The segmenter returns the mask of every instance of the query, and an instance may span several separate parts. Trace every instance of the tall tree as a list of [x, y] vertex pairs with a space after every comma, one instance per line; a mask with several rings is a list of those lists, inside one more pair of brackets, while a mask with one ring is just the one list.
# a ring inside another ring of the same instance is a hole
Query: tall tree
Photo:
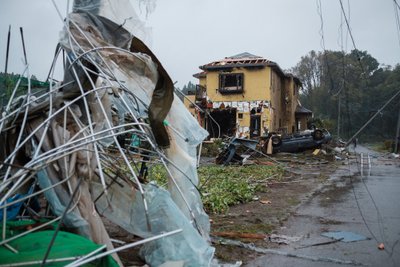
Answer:
[[[325, 121], [329, 121], [328, 125], [332, 125], [332, 131], [337, 129], [339, 120], [340, 136], [345, 138], [349, 137], [365, 123], [395, 91], [400, 89], [400, 66], [393, 69], [387, 66], [380, 67], [379, 62], [366, 51], [354, 50], [348, 53], [338, 51], [310, 52], [300, 60], [300, 61], [291, 71], [303, 81], [303, 90], [301, 96], [302, 103], [308, 108], [312, 109], [315, 115]], [[382, 138], [389, 138], [393, 133], [393, 128], [388, 125], [396, 119], [395, 105], [400, 106], [398, 98], [393, 104], [388, 106], [382, 115], [381, 120], [374, 121], [364, 134], [365, 137], [378, 136]]]

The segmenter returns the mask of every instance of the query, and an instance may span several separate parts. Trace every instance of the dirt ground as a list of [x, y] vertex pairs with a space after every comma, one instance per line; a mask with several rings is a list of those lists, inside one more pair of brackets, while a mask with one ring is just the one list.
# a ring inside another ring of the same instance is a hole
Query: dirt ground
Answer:
[[[275, 230], [279, 229], [294, 211], [298, 205], [307, 200], [314, 194], [318, 194], [320, 188], [326, 183], [328, 178], [344, 161], [335, 161], [330, 157], [325, 155], [313, 156], [310, 151], [300, 154], [280, 154], [274, 155], [274, 159], [285, 164], [287, 170], [283, 179], [276, 181], [267, 181], [251, 202], [230, 207], [227, 213], [223, 214], [210, 214], [211, 228], [211, 236], [213, 241], [213, 245], [216, 249], [215, 256], [220, 262], [229, 263], [233, 263], [240, 261], [244, 264], [259, 256], [256, 252], [250, 251], [240, 247], [225, 245], [218, 237], [228, 235], [227, 238], [255, 244], [259, 247], [272, 248], [279, 246], [279, 244], [268, 241], [268, 235], [273, 234]], [[138, 256], [139, 247], [119, 253], [120, 258], [125, 266], [142, 266], [145, 264]], [[133, 242], [139, 239], [105, 220], [105, 224], [110, 234], [111, 238], [127, 242]], [[242, 235], [249, 235], [257, 238], [243, 238]], [[120, 246], [115, 242], [116, 247]]]

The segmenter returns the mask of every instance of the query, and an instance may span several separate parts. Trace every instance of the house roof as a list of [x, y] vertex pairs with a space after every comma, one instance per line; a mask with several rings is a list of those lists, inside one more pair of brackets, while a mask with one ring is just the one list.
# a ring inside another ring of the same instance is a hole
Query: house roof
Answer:
[[200, 69], [205, 70], [219, 69], [237, 67], [258, 67], [256, 66], [262, 67], [266, 66], [271, 63], [275, 63], [266, 59], [262, 57], [251, 54], [247, 52], [245, 52], [233, 56], [227, 57], [221, 60], [214, 61], [199, 67]]
[[300, 105], [297, 105], [295, 113], [300, 114], [311, 114], [314, 113], [310, 110]]
[[299, 79], [291, 74], [284, 72], [277, 63], [274, 62], [260, 56], [255, 55], [248, 52], [244, 52], [239, 54], [228, 57], [226, 57], [223, 59], [211, 62], [207, 64], [198, 67], [204, 71], [193, 75], [195, 78], [199, 78], [204, 77], [207, 71], [215, 71], [219, 70], [232, 68], [237, 67], [251, 68], [258, 67], [264, 67], [268, 66], [278, 73], [281, 77], [286, 77], [284, 78], [290, 77], [294, 79], [296, 83], [302, 85]]
[[198, 78], [198, 79], [206, 77], [206, 72], [202, 71], [204, 72], [201, 72], [194, 74], [193, 75], [194, 78]]

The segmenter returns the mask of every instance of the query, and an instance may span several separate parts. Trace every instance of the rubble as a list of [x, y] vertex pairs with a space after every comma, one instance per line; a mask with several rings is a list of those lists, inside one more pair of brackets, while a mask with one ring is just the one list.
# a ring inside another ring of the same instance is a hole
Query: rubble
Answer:
[[[174, 96], [172, 81], [159, 61], [146, 45], [134, 35], [139, 30], [134, 11], [127, 0], [115, 2], [98, 0], [88, 1], [75, 0], [71, 13], [65, 19], [55, 60], [60, 56], [66, 62], [63, 82], [56, 82], [52, 77], [55, 66], [50, 71], [49, 88], [39, 96], [34, 96], [30, 86], [26, 94], [16, 99], [13, 94], [2, 112], [0, 123], [0, 212], [2, 216], [2, 249], [18, 251], [10, 245], [11, 240], [28, 237], [40, 232], [45, 226], [56, 224], [45, 255], [40, 254], [34, 255], [35, 260], [42, 263], [57, 261], [57, 256], [50, 252], [55, 250], [57, 237], [67, 231], [71, 231], [86, 239], [107, 246], [88, 252], [82, 251], [67, 261], [74, 267], [112, 254], [115, 264], [122, 265], [113, 245], [100, 216], [106, 217], [129, 232], [141, 237], [142, 241], [124, 245], [124, 250], [141, 244], [141, 254], [149, 265], [157, 266], [167, 262], [184, 262], [193, 266], [208, 266], [213, 258], [214, 249], [208, 244], [210, 227], [208, 216], [204, 211], [197, 187], [196, 148], [208, 134], [188, 112], [181, 101]], [[156, 165], [162, 165], [168, 172], [168, 192], [147, 182], [148, 169]], [[27, 219], [47, 219], [44, 223], [12, 236], [6, 235], [6, 229], [11, 223]], [[25, 264], [32, 259], [18, 257], [19, 263]], [[28, 73], [28, 63], [24, 75]]]

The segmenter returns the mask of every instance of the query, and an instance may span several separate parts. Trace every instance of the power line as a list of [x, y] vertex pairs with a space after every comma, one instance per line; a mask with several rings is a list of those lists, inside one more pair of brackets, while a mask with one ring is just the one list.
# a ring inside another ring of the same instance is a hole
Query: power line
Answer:
[[325, 45], [324, 28], [324, 22], [322, 10], [322, 5], [321, 0], [316, 0], [317, 8], [317, 12], [320, 18], [320, 23], [321, 23], [319, 32], [321, 37], [321, 41], [320, 44], [323, 50], [323, 55], [325, 63], [326, 63], [327, 71], [330, 83], [330, 87], [329, 91], [332, 92], [333, 90], [333, 80], [331, 72], [331, 70], [329, 62]]
[[[356, 157], [356, 161], [357, 167], [360, 172], [360, 178], [370, 198], [371, 202], [372, 202], [377, 213], [377, 218], [379, 233], [381, 237], [381, 241], [379, 241], [377, 237], [373, 232], [365, 218], [360, 205], [359, 200], [355, 191], [354, 183], [352, 177], [351, 168], [349, 159], [348, 158], [349, 168], [349, 172], [350, 182], [352, 189], [353, 194], [356, 201], [356, 204], [359, 211], [361, 217], [367, 229], [373, 238], [377, 243], [381, 243], [383, 240], [384, 244], [388, 244], [384, 231], [384, 221], [377, 204], [368, 187], [367, 183], [366, 183], [362, 173], [362, 164], [358, 160], [357, 154]], [[391, 258], [395, 247], [399, 241], [399, 238], [392, 246], [391, 251], [385, 249], [385, 253]], [[364, 154], [360, 153], [360, 159], [362, 160]], [[368, 153], [368, 159], [370, 156]], [[372, 168], [369, 166], [369, 170]]]
[[[343, 12], [344, 17], [348, 30], [349, 35], [350, 35], [353, 46], [357, 55], [357, 58], [362, 71], [362, 73], [364, 76], [365, 78], [365, 70], [363, 66], [361, 61], [361, 57], [358, 51], [359, 51], [356, 45], [353, 35], [351, 31], [351, 28], [348, 20], [344, 9], [342, 0], [339, 0], [342, 12]], [[366, 78], [365, 80], [367, 81]]]
[[396, 5], [399, 10], [400, 8], [400, 6], [397, 2], [397, 0], [393, 0], [394, 4]]
[[396, 0], [393, 0], [393, 3], [395, 15], [396, 25], [398, 38], [399, 44], [400, 47], [400, 22], [399, 13], [400, 7]]

